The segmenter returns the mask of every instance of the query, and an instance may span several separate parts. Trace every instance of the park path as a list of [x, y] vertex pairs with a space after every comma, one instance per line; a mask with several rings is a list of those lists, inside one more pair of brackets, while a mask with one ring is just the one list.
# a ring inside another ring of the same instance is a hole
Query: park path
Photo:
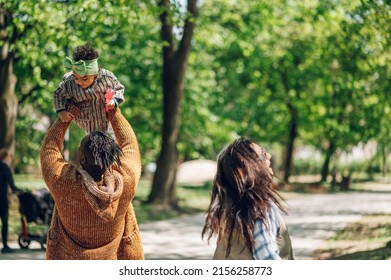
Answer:
[[309, 195], [288, 201], [290, 209], [290, 214], [286, 219], [292, 239], [296, 259], [311, 259], [311, 256], [315, 250], [321, 247], [325, 244], [325, 240], [331, 237], [338, 231], [344, 228], [350, 223], [357, 221], [364, 215], [368, 214], [385, 213], [391, 213], [391, 184], [390, 191], [348, 193], [326, 194]]
[[[357, 192], [326, 194], [301, 194], [287, 197], [287, 203], [290, 214], [285, 218], [291, 236], [295, 259], [303, 260], [310, 259], [313, 252], [318, 248], [322, 246], [326, 239], [330, 237], [348, 224], [356, 221], [366, 214], [381, 213], [391, 213], [391, 185], [388, 190], [369, 192]], [[201, 232], [205, 218], [203, 214], [197, 214], [163, 221], [141, 224], [140, 227], [146, 259], [211, 259], [215, 247], [214, 240], [209, 243], [201, 238]], [[39, 249], [22, 250], [18, 249], [16, 253], [0, 255], [0, 259], [44, 259], [44, 253]], [[17, 244], [10, 244], [14, 248], [18, 248]]]
[[[390, 191], [325, 194], [297, 195], [287, 200], [290, 215], [285, 217], [291, 237], [295, 259], [310, 259], [313, 252], [318, 248], [322, 246], [325, 240], [350, 223], [359, 220], [364, 214], [383, 213], [391, 213], [391, 185]], [[210, 244], [205, 240], [201, 240], [201, 232], [205, 218], [203, 214], [199, 214], [172, 220], [146, 224], [140, 226], [142, 233], [146, 259], [211, 259], [215, 248], [215, 240], [211, 240]]]

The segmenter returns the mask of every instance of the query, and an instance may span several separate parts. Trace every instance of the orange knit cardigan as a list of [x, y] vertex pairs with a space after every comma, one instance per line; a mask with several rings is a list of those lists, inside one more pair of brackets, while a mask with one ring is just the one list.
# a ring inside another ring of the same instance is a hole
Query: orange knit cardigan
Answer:
[[131, 202], [134, 196], [141, 172], [141, 162], [137, 139], [131, 127], [118, 108], [108, 115], [117, 140], [123, 151], [121, 158], [121, 167], [114, 164], [112, 170], [103, 176], [103, 185], [114, 187], [114, 192], [109, 193], [102, 190], [98, 183], [85, 171], [64, 160], [61, 153], [65, 133], [71, 122], [62, 123], [58, 118], [48, 132], [43, 142], [40, 156], [43, 176], [55, 203], [53, 215], [47, 239], [46, 258], [67, 260], [76, 259], [97, 259], [104, 260], [127, 259], [144, 259], [144, 255], [137, 221]]

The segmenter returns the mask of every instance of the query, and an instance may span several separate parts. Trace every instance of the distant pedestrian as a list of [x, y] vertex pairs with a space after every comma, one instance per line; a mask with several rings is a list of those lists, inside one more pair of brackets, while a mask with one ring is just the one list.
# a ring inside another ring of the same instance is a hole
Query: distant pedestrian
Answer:
[[213, 259], [293, 259], [291, 241], [284, 220], [279, 212], [287, 212], [282, 203], [282, 199], [277, 190], [277, 186], [273, 179], [274, 173], [271, 167], [271, 155], [255, 143], [245, 138], [239, 138], [222, 151], [218, 157], [217, 166], [217, 172], [213, 182], [212, 197], [207, 212], [206, 222], [202, 232], [202, 236], [208, 235], [208, 241], [212, 236], [217, 235], [217, 245]]
[[13, 177], [12, 172], [10, 167], [12, 162], [12, 158], [10, 153], [4, 149], [0, 151], [0, 212], [2, 227], [2, 232], [1, 230], [3, 247], [1, 250], [1, 253], [9, 253], [13, 251], [8, 245], [8, 224], [9, 210], [8, 189], [8, 185], [14, 193], [18, 192], [18, 188], [15, 186]]

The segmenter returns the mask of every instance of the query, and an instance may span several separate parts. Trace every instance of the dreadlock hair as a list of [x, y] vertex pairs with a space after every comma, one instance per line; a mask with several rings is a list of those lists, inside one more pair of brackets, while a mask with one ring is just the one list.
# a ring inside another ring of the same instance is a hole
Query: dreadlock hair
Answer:
[[122, 150], [118, 144], [115, 141], [107, 132], [95, 130], [93, 131], [83, 139], [80, 145], [79, 152], [79, 160], [84, 156], [84, 160], [81, 163], [83, 167], [96, 181], [100, 180], [101, 176], [113, 163], [117, 163], [117, 165], [121, 166], [120, 157], [122, 154]]
[[99, 57], [99, 53], [93, 48], [91, 43], [89, 42], [86, 43], [86, 44], [79, 46], [77, 46], [73, 51], [73, 55], [72, 53], [73, 58], [75, 61], [82, 60], [91, 60]]
[[270, 171], [269, 167], [264, 162], [266, 159], [261, 156], [259, 152], [262, 148], [253, 142], [243, 137], [237, 139], [220, 153], [217, 160], [217, 172], [213, 181], [213, 185], [210, 205], [206, 211], [207, 215], [205, 225], [202, 232], [202, 236], [207, 235], [209, 241], [212, 236], [218, 235], [218, 241], [223, 237], [228, 239], [226, 255], [228, 257], [231, 247], [233, 235], [245, 241], [244, 245], [251, 251], [254, 245], [253, 231], [257, 218], [268, 228], [267, 217], [269, 210], [269, 203], [273, 202], [277, 205], [279, 209], [286, 213], [286, 210], [280, 201], [284, 201], [277, 192], [278, 188], [277, 184], [273, 181], [273, 175]]

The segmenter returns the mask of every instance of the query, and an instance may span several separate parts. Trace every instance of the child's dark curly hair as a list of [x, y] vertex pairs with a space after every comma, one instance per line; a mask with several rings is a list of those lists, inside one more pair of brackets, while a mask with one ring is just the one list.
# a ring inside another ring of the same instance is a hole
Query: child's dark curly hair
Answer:
[[74, 50], [72, 55], [74, 60], [76, 61], [83, 60], [90, 60], [95, 59], [99, 57], [99, 53], [93, 48], [91, 43], [89, 42], [86, 43], [86, 44], [79, 46], [77, 46]]

